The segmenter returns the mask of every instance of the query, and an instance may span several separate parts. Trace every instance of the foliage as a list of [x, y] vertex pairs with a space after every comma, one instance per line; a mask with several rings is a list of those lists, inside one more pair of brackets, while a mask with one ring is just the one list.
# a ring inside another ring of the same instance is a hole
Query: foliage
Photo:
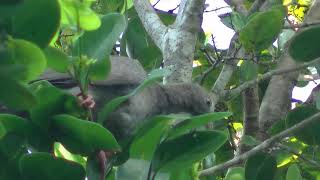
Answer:
[[[0, 179], [10, 180], [25, 179], [82, 179], [86, 177], [92, 180], [99, 179], [103, 172], [112, 169], [105, 179], [197, 179], [200, 171], [205, 168], [204, 164], [214, 165], [225, 162], [234, 156], [234, 138], [242, 127], [243, 114], [242, 101], [239, 96], [222, 103], [220, 111], [196, 116], [176, 115], [160, 115], [150, 118], [135, 133], [129, 146], [121, 147], [111, 132], [101, 125], [103, 120], [120, 105], [145, 88], [169, 73], [161, 68], [162, 54], [145, 30], [133, 7], [133, 0], [48, 0], [42, 1], [30, 0], [0, 1], [0, 83], [0, 110], [7, 113], [0, 114]], [[293, 32], [281, 32], [287, 12], [283, 6], [276, 6], [264, 12], [259, 12], [247, 17], [235, 11], [221, 19], [223, 23], [237, 32], [240, 38], [237, 46], [243, 46], [250, 57], [242, 57], [225, 89], [237, 88], [241, 83], [255, 79], [275, 68], [271, 60], [283, 52], [286, 43]], [[69, 73], [84, 96], [88, 95], [90, 80], [103, 80], [108, 76], [111, 69], [109, 55], [117, 53], [139, 60], [146, 71], [150, 72], [148, 78], [129, 94], [118, 97], [108, 102], [92, 122], [88, 110], [79, 105], [78, 99], [70, 93], [52, 85], [47, 81], [38, 81], [39, 76], [48, 69], [63, 73]], [[283, 150], [278, 150], [271, 153], [263, 152], [249, 158], [241, 165], [227, 169], [206, 179], [214, 178], [232, 180], [253, 179], [302, 179], [319, 177], [319, 172], [295, 156]], [[202, 31], [199, 34], [196, 50], [199, 66], [193, 68], [193, 78], [209, 90], [222, 70], [221, 63], [229, 60], [222, 57], [226, 52], [207, 45]], [[289, 46], [289, 53], [298, 62], [308, 62], [318, 57], [319, 27], [315, 25], [295, 35]], [[295, 149], [309, 158], [319, 159], [317, 148], [319, 144], [319, 123], [315, 123], [291, 135], [284, 143], [289, 147]], [[288, 113], [285, 119], [278, 121], [269, 131], [271, 136], [283, 131], [319, 111], [314, 105], [300, 106]], [[102, 170], [97, 157], [100, 151], [116, 153], [116, 159], [110, 159], [117, 168], [107, 167]], [[157, 11], [165, 26], [174, 23], [175, 16], [169, 12]], [[249, 146], [254, 146], [261, 143], [251, 136], [244, 136], [241, 142]], [[272, 43], [280, 36], [280, 47], [272, 47]], [[297, 11], [292, 3], [289, 7], [289, 14]], [[204, 75], [216, 61], [216, 69]], [[262, 95], [268, 83], [260, 85]], [[210, 163], [201, 163], [207, 157], [215, 157], [210, 159]], [[208, 123], [215, 128], [210, 130], [204, 128]], [[251, 6], [253, 1], [249, 0], [245, 6]], [[300, 9], [299, 16], [304, 16]], [[208, 55], [214, 59], [208, 60]]]

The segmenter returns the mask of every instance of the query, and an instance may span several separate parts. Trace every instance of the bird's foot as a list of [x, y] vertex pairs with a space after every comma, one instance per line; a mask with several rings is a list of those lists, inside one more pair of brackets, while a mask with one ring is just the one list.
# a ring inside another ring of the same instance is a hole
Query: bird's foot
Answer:
[[89, 109], [93, 109], [95, 105], [95, 102], [92, 96], [90, 95], [84, 95], [83, 93], [79, 93], [78, 95], [77, 93], [77, 96], [80, 100], [80, 105], [85, 107]]

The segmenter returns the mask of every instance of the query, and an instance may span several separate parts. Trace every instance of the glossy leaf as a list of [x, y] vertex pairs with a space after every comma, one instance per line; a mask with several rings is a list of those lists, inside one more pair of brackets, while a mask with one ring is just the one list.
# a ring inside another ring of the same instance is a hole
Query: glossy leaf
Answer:
[[300, 172], [299, 167], [298, 168], [297, 164], [293, 164], [291, 165], [290, 165], [287, 171], [286, 178], [286, 180], [301, 180], [303, 179]]
[[197, 116], [194, 116], [189, 119], [183, 121], [174, 126], [173, 127], [168, 134], [169, 139], [170, 138], [174, 138], [178, 136], [189, 132], [195, 129], [205, 125], [210, 122], [220, 120], [224, 118], [226, 118], [232, 115], [232, 113], [230, 112], [213, 112], [215, 113], [210, 113]]
[[320, 35], [319, 37], [320, 30], [320, 26], [316, 26], [308, 28], [307, 28], [298, 33], [293, 39], [289, 47], [289, 52], [293, 59], [299, 62], [308, 62], [320, 57], [320, 52], [318, 47], [318, 43], [320, 40]]
[[233, 168], [229, 168], [225, 178], [225, 180], [246, 180], [245, 177], [245, 172], [244, 168], [240, 167], [231, 167]]
[[161, 139], [165, 134], [173, 123], [175, 119], [180, 118], [173, 115], [169, 115], [167, 116], [158, 116], [154, 117], [150, 120], [146, 121], [148, 123], [142, 124], [144, 125], [140, 128], [139, 128], [130, 147], [130, 157], [140, 159], [151, 160], [154, 152]]
[[21, 158], [20, 163], [20, 170], [24, 178], [28, 180], [44, 180], [42, 179], [51, 180], [60, 180], [64, 179], [73, 180], [80, 180], [85, 178], [85, 172], [81, 165], [68, 161], [64, 159], [55, 157], [52, 154], [39, 152], [37, 153], [27, 154]]
[[277, 167], [276, 161], [271, 155], [263, 153], [259, 153], [255, 155], [248, 158], [245, 164], [245, 174], [246, 180], [268, 180], [273, 179], [274, 176], [276, 171]]
[[155, 153], [154, 157], [152, 161], [152, 167], [155, 172], [162, 171], [173, 171], [177, 169], [180, 169], [184, 167], [189, 167], [194, 163], [204, 158], [204, 157], [220, 148], [226, 141], [227, 137], [224, 133], [217, 131], [201, 131], [197, 132], [188, 134], [180, 136], [174, 139], [162, 142], [158, 147]]
[[10, 108], [25, 110], [31, 108], [37, 104], [37, 100], [31, 91], [24, 85], [14, 80], [9, 78], [3, 77], [0, 74], [0, 82], [4, 85], [0, 86], [0, 102], [4, 104]]
[[115, 139], [111, 133], [106, 129], [100, 125], [96, 123], [76, 118], [72, 116], [68, 115], [55, 115], [53, 119], [54, 126], [57, 131], [57, 138], [70, 152], [83, 155], [89, 155], [99, 150], [114, 151], [120, 151], [120, 147]]
[[60, 143], [55, 142], [54, 145], [54, 152], [55, 156], [63, 158], [67, 160], [73, 161], [80, 164], [84, 167], [86, 167], [86, 162], [87, 162], [86, 158], [81, 156], [77, 154], [73, 154], [69, 152], [69, 151], [65, 149], [63, 145]]
[[247, 51], [260, 51], [269, 47], [276, 39], [282, 28], [284, 22], [285, 12], [285, 8], [281, 6], [277, 6], [277, 7], [272, 8], [269, 10], [264, 12], [260, 12], [256, 15], [252, 17], [242, 29], [239, 34], [239, 38], [241, 42]]
[[54, 36], [60, 24], [60, 8], [59, 3], [55, 0], [47, 0], [43, 1], [33, 0], [25, 0], [23, 5], [13, 18], [12, 29], [13, 27], [13, 35], [15, 38], [19, 38], [27, 40], [33, 42], [42, 48], [45, 48], [49, 44], [51, 40]]
[[[75, 44], [74, 50], [74, 54], [82, 54], [87, 56], [97, 61], [92, 65], [91, 70], [91, 75], [90, 73], [91, 78], [96, 79], [94, 80], [101, 79], [105, 79], [110, 70], [110, 63], [109, 56], [112, 50], [112, 49], [119, 37], [126, 27], [126, 21], [123, 15], [116, 13], [112, 13], [101, 17], [101, 21], [102, 23], [99, 29], [92, 31], [86, 32], [79, 38]], [[76, 51], [80, 50], [80, 52]]]
[[13, 133], [18, 134], [22, 136], [25, 136], [27, 132], [29, 125], [27, 120], [18, 116], [10, 114], [0, 114], [0, 123], [2, 127], [4, 134], [6, 134]]
[[77, 116], [81, 115], [81, 111], [82, 109], [79, 104], [77, 98], [51, 85], [48, 85], [41, 83], [34, 85], [33, 89], [35, 89], [35, 94], [39, 103], [35, 107], [31, 109], [30, 113], [32, 122], [45, 129], [50, 129], [51, 123], [51, 117], [54, 115], [58, 114], [67, 113], [72, 114]]
[[0, 64], [3, 65], [22, 65], [24, 69], [24, 76], [20, 80], [27, 82], [35, 79], [44, 72], [44, 71], [46, 67], [46, 59], [44, 54], [40, 48], [31, 42], [20, 39], [12, 39], [10, 38], [8, 42], [8, 49], [9, 57], [3, 60]]
[[162, 56], [161, 52], [156, 46], [151, 39], [148, 34], [145, 30], [138, 16], [134, 16], [136, 17], [131, 18], [128, 23], [128, 27], [124, 33], [122, 38], [121, 41], [121, 54], [124, 55], [128, 54], [129, 57], [134, 59], [138, 59], [140, 63], [141, 63], [145, 70], [149, 71], [153, 69], [158, 68], [162, 62]]
[[44, 51], [47, 61], [47, 66], [58, 72], [64, 73], [67, 72], [69, 64], [70, 64], [70, 60], [66, 54], [60, 50], [56, 48], [52, 47], [47, 47]]

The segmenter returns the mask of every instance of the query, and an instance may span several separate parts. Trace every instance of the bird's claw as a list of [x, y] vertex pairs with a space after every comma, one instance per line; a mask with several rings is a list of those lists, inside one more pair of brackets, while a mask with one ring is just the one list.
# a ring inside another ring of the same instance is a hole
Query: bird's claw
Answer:
[[81, 93], [77, 94], [77, 96], [80, 100], [80, 105], [85, 107], [89, 109], [93, 109], [95, 105], [95, 102], [92, 96], [90, 95], [85, 95]]

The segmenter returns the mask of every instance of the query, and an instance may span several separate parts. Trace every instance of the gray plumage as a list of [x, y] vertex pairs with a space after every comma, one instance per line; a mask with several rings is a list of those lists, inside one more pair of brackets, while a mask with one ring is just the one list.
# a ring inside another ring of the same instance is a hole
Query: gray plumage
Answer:
[[[139, 93], [131, 97], [125, 102], [104, 121], [104, 126], [112, 132], [118, 140], [126, 140], [131, 138], [137, 127], [141, 125], [149, 118], [156, 115], [163, 114], [186, 112], [194, 115], [209, 112], [210, 108], [210, 99], [207, 93], [198, 85], [187, 83], [164, 85], [156, 83], [147, 87]], [[96, 105], [94, 109], [94, 117], [99, 112], [105, 103], [119, 96], [125, 95], [131, 92], [146, 78], [146, 73], [138, 61], [129, 58], [112, 56], [111, 59], [111, 71], [107, 79], [102, 81], [95, 81], [90, 84], [89, 91], [95, 101]], [[40, 77], [40, 79], [48, 80], [55, 85], [61, 88], [66, 89], [74, 95], [80, 92], [76, 85], [67, 74], [56, 73], [51, 71], [52, 72], [47, 72]]]
[[[142, 91], [134, 96], [131, 97], [124, 103], [104, 121], [104, 126], [112, 132], [118, 140], [124, 140], [131, 137], [135, 131], [137, 127], [141, 126], [148, 119], [156, 115], [163, 114], [179, 113], [184, 112], [194, 115], [210, 112], [210, 99], [207, 93], [198, 85], [187, 83], [164, 85], [156, 83], [146, 88]], [[99, 113], [99, 107], [103, 107], [103, 104], [115, 97], [115, 92], [118, 96], [127, 94], [133, 90], [133, 87], [123, 86], [112, 86], [98, 87], [97, 86], [90, 88], [91, 94], [93, 94], [97, 104], [97, 110]], [[98, 95], [100, 94], [106, 94], [104, 95]]]

